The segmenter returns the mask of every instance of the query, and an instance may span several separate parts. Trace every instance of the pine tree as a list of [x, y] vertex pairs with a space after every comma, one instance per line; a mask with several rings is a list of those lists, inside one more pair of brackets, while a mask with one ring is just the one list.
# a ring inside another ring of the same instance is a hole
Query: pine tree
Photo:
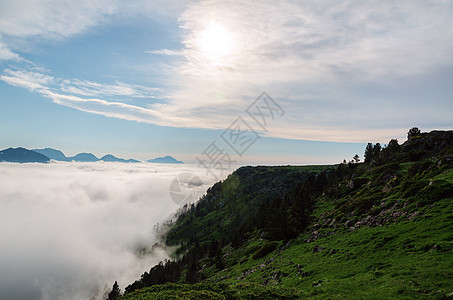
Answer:
[[217, 240], [215, 239], [213, 239], [210, 246], [209, 255], [210, 258], [214, 258], [217, 254], [219, 248], [219, 244]]
[[382, 161], [381, 157], [382, 145], [381, 147], [380, 143], [376, 143], [373, 148], [373, 159], [375, 162], [375, 163], [379, 165]]
[[364, 157], [364, 161], [365, 163], [369, 163], [373, 160], [374, 156], [373, 146], [372, 143], [368, 143], [365, 150]]
[[407, 136], [408, 140], [415, 136], [420, 135], [421, 132], [419, 128], [415, 127], [411, 128], [408, 132]]
[[225, 263], [223, 259], [223, 255], [221, 247], [219, 247], [218, 246], [217, 251], [215, 258], [215, 263], [216, 267], [220, 270], [224, 269], [225, 265]]
[[198, 275], [197, 270], [198, 272], [198, 266], [195, 260], [192, 263], [188, 265], [188, 267], [186, 275], [186, 281], [191, 284], [197, 283], [198, 281]]
[[391, 139], [388, 144], [387, 148], [390, 153], [394, 153], [398, 151], [400, 148], [400, 146], [397, 139]]
[[116, 280], [115, 282], [110, 293], [109, 292], [107, 300], [115, 300], [120, 298], [121, 296], [121, 291], [117, 282]]

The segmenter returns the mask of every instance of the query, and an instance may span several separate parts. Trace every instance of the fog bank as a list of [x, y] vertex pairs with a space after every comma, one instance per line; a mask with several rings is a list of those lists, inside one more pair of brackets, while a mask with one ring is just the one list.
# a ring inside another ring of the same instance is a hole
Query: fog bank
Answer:
[[126, 285], [131, 283], [154, 264], [168, 256], [162, 248], [144, 253], [138, 250], [150, 249], [157, 239], [156, 232], [153, 228], [156, 223], [162, 223], [180, 207], [171, 200], [169, 193], [170, 184], [177, 174], [193, 173], [200, 177], [203, 184], [198, 188], [202, 194], [213, 182], [204, 169], [191, 165], [132, 164], [118, 163], [75, 163], [53, 162], [49, 164], [26, 164], [0, 163], [0, 299], [88, 299], [94, 296], [99, 300], [116, 279], [123, 291]]

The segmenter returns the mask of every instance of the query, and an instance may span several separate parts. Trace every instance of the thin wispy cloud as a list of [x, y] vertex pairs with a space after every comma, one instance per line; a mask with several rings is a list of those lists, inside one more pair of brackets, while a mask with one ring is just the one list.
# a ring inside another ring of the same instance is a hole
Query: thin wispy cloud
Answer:
[[36, 91], [41, 92], [45, 91], [50, 84], [54, 81], [54, 77], [46, 75], [41, 73], [21, 70], [16, 70], [6, 69], [0, 77], [0, 79], [11, 85], [25, 88], [31, 91]]
[[85, 96], [119, 96], [123, 97], [146, 98], [155, 98], [154, 94], [161, 90], [158, 88], [153, 88], [136, 85], [127, 84], [122, 82], [116, 81], [114, 85], [106, 84], [102, 84], [94, 82], [88, 81], [77, 80], [62, 80], [61, 85], [61, 91], [65, 92], [69, 94], [73, 94]]
[[53, 0], [47, 1], [35, 1], [25, 0], [19, 4], [12, 1], [2, 1], [1, 8], [0, 28], [3, 35], [10, 36], [25, 37], [38, 35], [48, 39], [63, 38], [78, 34], [104, 21], [104, 16], [111, 15], [117, 12], [118, 8], [117, 1], [104, 0], [102, 1], [79, 1], [76, 3], [69, 1], [57, 1]]
[[[0, 40], [0, 61], [5, 60], [19, 60], [20, 56], [16, 53], [14, 53]], [[1, 39], [1, 35], [0, 37]]]
[[154, 50], [148, 50], [144, 52], [150, 54], [155, 55], [174, 56], [182, 56], [184, 55], [183, 51], [178, 50], [164, 49], [158, 49]]

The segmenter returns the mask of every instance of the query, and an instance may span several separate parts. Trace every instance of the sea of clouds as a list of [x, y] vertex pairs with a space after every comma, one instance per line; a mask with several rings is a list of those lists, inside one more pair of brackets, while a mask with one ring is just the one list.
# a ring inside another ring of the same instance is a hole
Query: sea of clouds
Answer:
[[[116, 279], [122, 290], [155, 264], [168, 257], [168, 250], [152, 246], [160, 240], [155, 225], [164, 223], [181, 207], [170, 198], [169, 188], [171, 183], [180, 173], [193, 173], [201, 178], [201, 185], [196, 187], [198, 195], [202, 195], [215, 180], [205, 170], [194, 165], [133, 164], [96, 162], [92, 163], [81, 163], [53, 162], [49, 164], [28, 164], [0, 163], [0, 299], [101, 299]], [[181, 182], [184, 189], [194, 191], [191, 186]]]

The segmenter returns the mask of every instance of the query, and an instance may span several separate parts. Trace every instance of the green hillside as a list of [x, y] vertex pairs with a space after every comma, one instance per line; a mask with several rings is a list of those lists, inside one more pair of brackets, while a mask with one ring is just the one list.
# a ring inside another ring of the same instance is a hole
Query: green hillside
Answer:
[[213, 185], [197, 204], [184, 208], [166, 236], [166, 244], [178, 247], [173, 259], [157, 265], [125, 289], [124, 299], [279, 299], [306, 298], [356, 299], [421, 298], [448, 299], [453, 297], [453, 131], [434, 131], [430, 133], [414, 134], [400, 146], [394, 139], [385, 147], [369, 144], [366, 150], [364, 163], [352, 162], [329, 166], [241, 167], [222, 182]]

